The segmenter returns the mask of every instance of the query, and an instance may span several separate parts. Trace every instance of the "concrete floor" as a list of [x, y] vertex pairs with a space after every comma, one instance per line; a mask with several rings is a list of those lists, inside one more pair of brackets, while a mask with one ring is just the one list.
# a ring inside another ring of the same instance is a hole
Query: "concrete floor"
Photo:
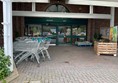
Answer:
[[92, 47], [85, 47], [67, 46], [57, 46], [55, 47], [50, 47], [49, 50], [50, 55], [52, 59], [51, 61], [46, 60], [45, 62], [41, 62], [41, 63], [40, 67], [37, 67], [37, 63], [28, 61], [28, 62], [25, 61], [21, 63], [18, 67], [19, 77], [12, 81], [11, 83], [26, 83], [29, 81], [41, 81], [36, 83], [118, 83], [118, 57], [111, 56], [105, 55], [97, 56]]

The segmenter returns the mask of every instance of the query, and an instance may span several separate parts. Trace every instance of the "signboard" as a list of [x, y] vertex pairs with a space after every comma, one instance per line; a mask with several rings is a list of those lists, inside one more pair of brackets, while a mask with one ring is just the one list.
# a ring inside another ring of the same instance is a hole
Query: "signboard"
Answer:
[[101, 28], [100, 31], [100, 35], [101, 33], [102, 37], [104, 37], [108, 39], [109, 39], [110, 32], [110, 28], [104, 27], [106, 28]]

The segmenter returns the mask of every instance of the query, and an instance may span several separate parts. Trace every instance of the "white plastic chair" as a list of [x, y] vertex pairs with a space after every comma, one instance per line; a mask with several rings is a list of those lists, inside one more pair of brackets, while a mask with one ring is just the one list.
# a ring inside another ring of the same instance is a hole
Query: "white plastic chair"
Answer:
[[46, 57], [47, 56], [49, 60], [51, 60], [48, 50], [49, 46], [51, 41], [45, 41], [45, 42], [42, 48], [43, 52], [46, 53]]
[[34, 56], [36, 59], [38, 63], [39, 66], [40, 64], [39, 60], [40, 58], [38, 54], [38, 50], [40, 43], [39, 43], [35, 41], [26, 41], [28, 42], [24, 41], [23, 42], [19, 42], [16, 44], [15, 45], [17, 46], [14, 46], [14, 50], [16, 51], [20, 51], [22, 52], [18, 55], [16, 55], [15, 59], [19, 58], [17, 62], [15, 63], [18, 64], [29, 57], [30, 56]]

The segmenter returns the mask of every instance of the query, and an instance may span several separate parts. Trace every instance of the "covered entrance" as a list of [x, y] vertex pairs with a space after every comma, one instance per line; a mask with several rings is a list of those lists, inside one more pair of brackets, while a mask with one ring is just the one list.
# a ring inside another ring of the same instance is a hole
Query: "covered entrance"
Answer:
[[[2, 23], [4, 27], [4, 49], [5, 55], [10, 55], [11, 59], [10, 58], [11, 62], [10, 70], [13, 71], [13, 49], [10, 48], [13, 48], [12, 31], [13, 31], [12, 24], [12, 16], [21, 17], [23, 17], [23, 19], [26, 17], [40, 17], [56, 18], [62, 18], [67, 19], [65, 18], [71, 19], [72, 22], [70, 22], [66, 20], [61, 20], [60, 22], [55, 20], [48, 19], [46, 20], [47, 22], [41, 22], [37, 21], [37, 23], [34, 22], [36, 22], [35, 18], [32, 23], [24, 23], [26, 24], [25, 28], [26, 32], [23, 34], [30, 36], [36, 36], [38, 35], [45, 36], [45, 34], [54, 39], [56, 44], [71, 44], [76, 43], [72, 41], [80, 40], [79, 39], [83, 41], [87, 39], [85, 39], [86, 37], [86, 32], [85, 34], [87, 27], [81, 34], [78, 34], [80, 27], [81, 26], [86, 26], [86, 24], [81, 24], [83, 18], [84, 19], [90, 19], [90, 21], [94, 19], [106, 19], [110, 21], [110, 25], [108, 26], [114, 26], [114, 23], [115, 7], [118, 7], [116, 3], [117, 2], [112, 2], [114, 3], [108, 1], [104, 1], [104, 5], [103, 3], [102, 5], [103, 1], [98, 2], [98, 4], [94, 4], [96, 3], [95, 1], [91, 1], [91, 2], [94, 2], [90, 4], [86, 4], [86, 2], [84, 0], [81, 4], [86, 5], [90, 5], [88, 7], [88, 12], [86, 13], [78, 13], [74, 12], [70, 13], [62, 13], [53, 11], [51, 12], [38, 11], [36, 10], [37, 8], [36, 3], [40, 3], [40, 1], [38, 0], [33, 0], [35, 1], [30, 0], [26, 1], [28, 0], [2, 0], [3, 2], [3, 23]], [[25, 11], [13, 10], [13, 13], [12, 10], [12, 2], [20, 2], [18, 1], [28, 2], [26, 3], [31, 2], [31, 11]], [[94, 12], [94, 6], [107, 6], [111, 7], [109, 12], [111, 12], [108, 14], [96, 14], [96, 12]], [[81, 56], [73, 56], [69, 59], [67, 57], [67, 61], [68, 60], [73, 60], [72, 62], [76, 61], [75, 60], [80, 61], [76, 59], [81, 59]], [[67, 53], [71, 52], [72, 53], [76, 51], [73, 48], [69, 50], [65, 50], [64, 49], [64, 53], [68, 52]], [[75, 2], [71, 3], [71, 0], [70, 0], [66, 3], [69, 4], [79, 4]], [[83, 49], [80, 51], [88, 54], [86, 55], [90, 54], [90, 52], [82, 51], [86, 49]], [[100, 61], [96, 59], [92, 58], [87, 61], [90, 61], [94, 59], [95, 61]], [[52, 67], [57, 64], [52, 63], [54, 64], [48, 66]], [[73, 65], [74, 72], [75, 70], [73, 64], [71, 64], [72, 66], [69, 66], [72, 68]], [[59, 68], [52, 68], [55, 69], [59, 69], [61, 65], [58, 65]], [[59, 61], [56, 63], [60, 63], [60, 60], [61, 59], [57, 58]], [[82, 20], [78, 22], [78, 18]], [[45, 68], [46, 69], [47, 68], [43, 67], [43, 72]], [[92, 25], [90, 22], [91, 26], [90, 27], [94, 25], [96, 24], [94, 24]], [[64, 60], [65, 62], [66, 63], [70, 63], [68, 62]], [[83, 53], [80, 53], [80, 55], [83, 55]], [[71, 76], [72, 73], [70, 73], [69, 76]], [[88, 58], [88, 57], [84, 59], [87, 60]], [[36, 27], [34, 29], [34, 26], [38, 26]], [[72, 52], [70, 51], [73, 50], [75, 51]], [[91, 66], [88, 65], [87, 68]], [[64, 68], [62, 68], [62, 71], [63, 71]], [[70, 72], [70, 68], [69, 71], [66, 73]], [[88, 2], [87, 3], [90, 2], [90, 1], [86, 1]], [[31, 22], [30, 18], [29, 21], [30, 22]], [[55, 52], [55, 48], [53, 51]], [[84, 66], [86, 66], [87, 62]], [[99, 67], [100, 67], [99, 63], [98, 66]], [[67, 75], [66, 74], [62, 72], [63, 73], [63, 74]], [[75, 19], [76, 21], [76, 22], [74, 21]], [[55, 55], [57, 55], [56, 52]], [[77, 53], [76, 53], [77, 55], [79, 54]], [[38, 70], [37, 70], [37, 71], [41, 72]], [[43, 77], [42, 75], [41, 79]], [[30, 27], [31, 29], [28, 28]], [[46, 26], [46, 31], [45, 29]], [[82, 37], [82, 38], [78, 38], [81, 37]], [[97, 64], [92, 64], [95, 65]], [[92, 68], [95, 69], [97, 68]], [[93, 69], [92, 72], [93, 74]], [[27, 72], [22, 72], [25, 73]], [[76, 76], [77, 72], [75, 75]], [[43, 21], [43, 19], [41, 20]], [[32, 27], [33, 25], [33, 29]], [[77, 30], [78, 32], [76, 32]], [[62, 53], [63, 51], [62, 52], [59, 53]], [[104, 60], [106, 60], [105, 58]], [[78, 61], [77, 63], [79, 63]], [[99, 62], [95, 62], [97, 63]], [[106, 63], [108, 63], [107, 61]], [[68, 66], [67, 68], [69, 68]], [[85, 69], [87, 70], [89, 69]], [[35, 73], [37, 73], [36, 71]], [[111, 5], [112, 4], [114, 5]], [[37, 34], [34, 34], [35, 33]], [[78, 50], [77, 51], [78, 53]], [[101, 61], [100, 62], [101, 64]], [[104, 64], [104, 61], [103, 62]], [[77, 65], [78, 67], [78, 64]], [[106, 67], [105, 68], [106, 70]], [[111, 70], [112, 72], [112, 69]], [[44, 74], [45, 76], [45, 73]], [[114, 74], [113, 75], [114, 77]]]
[[52, 39], [51, 43], [58, 45], [63, 44], [68, 44], [70, 45], [76, 43], [74, 42], [79, 40], [82, 41], [86, 41], [87, 36], [86, 32], [87, 34], [87, 28], [88, 20], [86, 19], [74, 19], [70, 18], [72, 19], [68, 18], [40, 18], [26, 17], [25, 20], [25, 31], [24, 35], [26, 36], [41, 37], [39, 36], [47, 37]]

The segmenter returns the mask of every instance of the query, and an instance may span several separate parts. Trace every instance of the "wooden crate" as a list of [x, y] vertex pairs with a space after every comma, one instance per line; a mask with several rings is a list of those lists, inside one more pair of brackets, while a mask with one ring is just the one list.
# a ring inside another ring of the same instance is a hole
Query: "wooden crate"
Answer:
[[114, 43], [110, 42], [112, 43], [100, 42], [94, 42], [94, 49], [97, 54], [97, 55], [104, 54], [113, 54], [115, 57], [117, 53], [117, 43]]

